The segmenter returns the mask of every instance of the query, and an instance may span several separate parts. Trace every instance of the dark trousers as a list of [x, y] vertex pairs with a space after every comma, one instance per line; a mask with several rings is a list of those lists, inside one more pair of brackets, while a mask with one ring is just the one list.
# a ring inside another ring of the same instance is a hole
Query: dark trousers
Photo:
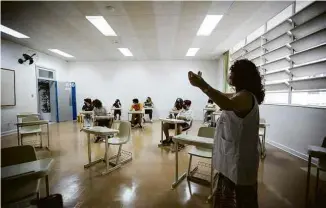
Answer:
[[120, 121], [121, 114], [121, 110], [114, 110], [114, 119], [116, 120], [117, 119], [117, 115], [119, 115], [119, 119]]
[[112, 125], [112, 120], [110, 119], [103, 119], [95, 121], [97, 122], [97, 126], [108, 127], [109, 129]]
[[216, 208], [227, 208], [225, 207], [232, 208], [258, 208], [257, 184], [257, 183], [253, 185], [249, 186], [250, 185], [236, 185], [229, 179], [220, 173], [219, 176], [217, 184], [217, 189], [215, 194], [215, 198], [213, 207]]
[[153, 113], [152, 109], [145, 109], [145, 114], [148, 114], [150, 119], [151, 121], [152, 119], [152, 113]]
[[139, 124], [141, 127], [141, 114], [132, 114], [131, 123], [133, 125]]

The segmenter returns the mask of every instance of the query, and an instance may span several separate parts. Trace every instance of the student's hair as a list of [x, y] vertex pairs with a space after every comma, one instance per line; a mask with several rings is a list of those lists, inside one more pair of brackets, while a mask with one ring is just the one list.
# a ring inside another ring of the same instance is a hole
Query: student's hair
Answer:
[[117, 99], [116, 98], [115, 103], [120, 103], [120, 101], [121, 100]]
[[181, 107], [183, 103], [183, 99], [181, 98], [177, 98], [174, 105], [176, 107]]
[[250, 92], [254, 95], [257, 100], [258, 104], [260, 104], [263, 102], [265, 95], [265, 91], [264, 87], [262, 83], [262, 79], [258, 70], [255, 64], [247, 59], [243, 59], [241, 60], [237, 60], [230, 68], [231, 73], [229, 79], [229, 84], [235, 87], [237, 93], [238, 92], [242, 90], [246, 90]]
[[134, 102], [132, 103], [139, 103], [139, 100], [136, 98], [135, 97], [132, 101]]
[[151, 97], [147, 97], [147, 100], [151, 102], [152, 102], [152, 101]]
[[184, 104], [188, 106], [192, 106], [191, 105], [192, 102], [189, 100], [184, 100]]
[[102, 102], [100, 100], [96, 99], [93, 101], [93, 106], [96, 108], [102, 108]]
[[208, 99], [208, 103], [213, 104], [213, 100], [212, 99]]
[[84, 101], [85, 102], [92, 104], [92, 100], [89, 98], [85, 98]]

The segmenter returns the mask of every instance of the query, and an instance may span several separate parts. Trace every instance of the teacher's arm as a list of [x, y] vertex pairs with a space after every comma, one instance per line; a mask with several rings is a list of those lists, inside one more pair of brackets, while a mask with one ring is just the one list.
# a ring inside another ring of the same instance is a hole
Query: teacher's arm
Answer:
[[213, 88], [200, 76], [190, 71], [189, 73], [188, 71], [188, 76], [190, 83], [194, 86], [199, 88], [222, 109], [225, 110], [230, 110], [240, 112], [246, 111], [252, 107], [252, 98], [250, 94], [248, 92], [244, 91], [238, 92], [238, 93], [231, 96], [228, 92], [228, 94], [223, 93], [220, 91]]

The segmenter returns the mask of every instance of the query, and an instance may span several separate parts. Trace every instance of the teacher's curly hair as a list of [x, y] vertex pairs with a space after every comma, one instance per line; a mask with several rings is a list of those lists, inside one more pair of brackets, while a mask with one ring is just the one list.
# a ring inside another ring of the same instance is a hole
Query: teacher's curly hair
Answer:
[[264, 100], [265, 95], [265, 91], [264, 87], [262, 83], [262, 78], [258, 69], [254, 63], [247, 59], [242, 59], [234, 62], [234, 63], [230, 68], [229, 84], [235, 87], [236, 91], [236, 92], [240, 92], [242, 90], [246, 90], [252, 93], [256, 98], [258, 103], [261, 104]]

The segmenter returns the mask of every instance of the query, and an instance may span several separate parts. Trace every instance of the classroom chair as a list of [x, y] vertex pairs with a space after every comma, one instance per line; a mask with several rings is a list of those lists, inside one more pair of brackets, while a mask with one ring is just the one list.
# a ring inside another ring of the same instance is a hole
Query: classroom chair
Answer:
[[[212, 160], [212, 149], [204, 148], [193, 146], [188, 153], [190, 157], [188, 167], [188, 171], [187, 176], [190, 176], [192, 172], [198, 170], [198, 166], [196, 166], [191, 172], [191, 169], [192, 157], [195, 156], [197, 157], [210, 159]], [[203, 137], [210, 138], [214, 139], [215, 132], [215, 128], [209, 127], [200, 127], [200, 128], [198, 131], [197, 136]], [[211, 163], [211, 180], [210, 184], [211, 188], [211, 195], [213, 191], [213, 170], [212, 161]], [[191, 187], [189, 177], [187, 177], [187, 180], [190, 193], [191, 193]]]
[[[9, 181], [2, 181], [1, 189], [2, 187], [1, 196], [1, 205], [4, 207], [21, 207], [25, 204], [29, 205], [29, 202], [34, 199], [39, 199], [39, 189], [40, 179], [27, 178], [21, 178], [13, 179]], [[37, 159], [34, 147], [29, 145], [25, 145], [21, 146], [17, 146], [6, 148], [1, 149], [1, 167], [4, 167], [23, 163], [30, 162], [37, 160]]]
[[[24, 135], [28, 135], [35, 134], [40, 136], [40, 147], [42, 147], [42, 130], [40, 125], [34, 125], [32, 126], [25, 126], [21, 127], [20, 132], [19, 130], [20, 135], [18, 135], [20, 138], [20, 145], [23, 145], [23, 137]], [[39, 121], [40, 120], [38, 116], [31, 115], [22, 118], [22, 123], [27, 122]]]
[[[317, 199], [318, 188], [319, 184], [319, 172], [322, 171], [326, 172], [326, 158], [319, 158], [318, 163], [316, 169], [317, 167], [316, 182], [315, 195]], [[326, 136], [323, 140], [322, 146], [320, 147], [325, 148], [326, 148]]]
[[[259, 138], [260, 151], [261, 159], [264, 159], [266, 156], [266, 150], [265, 145], [266, 139], [265, 141], [266, 135], [266, 126], [264, 125], [265, 126], [260, 126], [259, 129], [259, 136], [260, 140]], [[260, 118], [260, 123], [262, 123], [266, 124], [266, 120], [264, 118]]]
[[[122, 150], [122, 145], [127, 143], [130, 141], [131, 137], [131, 125], [129, 122], [125, 121], [121, 121], [120, 120], [118, 130], [119, 128], [119, 133], [113, 137], [108, 139], [108, 143], [105, 145], [108, 145], [108, 150], [110, 145], [115, 145], [119, 146], [118, 151], [118, 153], [110, 158], [110, 164], [110, 165], [114, 166], [114, 167], [107, 171], [111, 172], [116, 169], [121, 167], [123, 164], [128, 162], [132, 160], [132, 153], [125, 151]], [[117, 128], [117, 123], [119, 122], [114, 122], [113, 128]], [[128, 155], [120, 161], [122, 154]], [[106, 153], [109, 154], [109, 151]], [[103, 158], [106, 158], [106, 154], [105, 157]], [[112, 159], [113, 162], [111, 162]]]
[[[183, 128], [183, 133], [184, 131], [187, 135], [192, 127], [193, 121], [194, 120], [191, 120], [188, 128], [184, 129]], [[179, 144], [178, 148], [178, 152], [179, 151], [185, 148], [185, 145], [183, 145]], [[175, 148], [173, 144], [171, 147], [170, 145], [170, 150], [173, 154], [175, 152]]]

